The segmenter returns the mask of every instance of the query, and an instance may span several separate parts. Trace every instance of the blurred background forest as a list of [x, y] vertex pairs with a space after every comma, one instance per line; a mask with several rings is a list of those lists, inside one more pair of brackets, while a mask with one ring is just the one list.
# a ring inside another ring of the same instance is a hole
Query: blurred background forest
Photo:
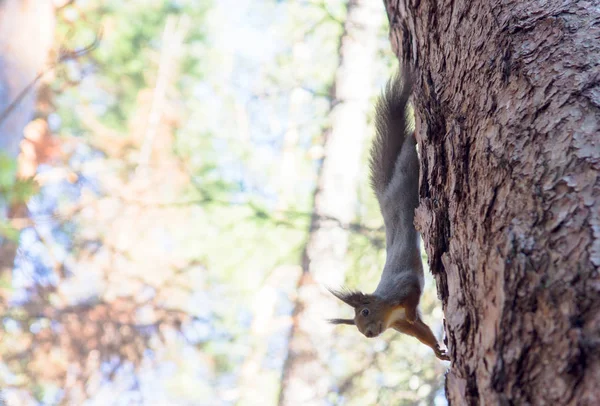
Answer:
[[[348, 405], [446, 405], [442, 384], [447, 364], [436, 359], [432, 351], [415, 339], [390, 331], [375, 339], [366, 339], [354, 327], [330, 326], [325, 319], [351, 316], [352, 311], [330, 297], [323, 287], [345, 285], [371, 292], [376, 286], [385, 259], [383, 223], [368, 183], [367, 159], [374, 99], [397, 64], [388, 40], [388, 25], [383, 5], [376, 1], [272, 0], [74, 0], [56, 7], [51, 52], [38, 85], [35, 119], [26, 126], [18, 158], [0, 155], [0, 264], [0, 301], [3, 328], [0, 334], [0, 389], [8, 405], [290, 405], [299, 404]], [[440, 337], [442, 314], [429, 271], [422, 303], [424, 318]]]

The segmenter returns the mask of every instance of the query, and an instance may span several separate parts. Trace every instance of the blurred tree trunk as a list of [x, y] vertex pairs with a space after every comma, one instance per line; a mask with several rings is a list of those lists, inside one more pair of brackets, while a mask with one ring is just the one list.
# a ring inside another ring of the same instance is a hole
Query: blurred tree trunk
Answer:
[[447, 397], [452, 404], [554, 404], [600, 405], [600, 132], [600, 9], [589, 2], [499, 0], [449, 1], [386, 0], [393, 47], [400, 59], [416, 64], [418, 73], [415, 100], [422, 162], [421, 203], [417, 217], [444, 307], [452, 366], [446, 381]]
[[[16, 160], [25, 127], [34, 116], [36, 105], [36, 93], [34, 87], [29, 88], [38, 74], [43, 71], [54, 37], [55, 14], [53, 0], [2, 0], [0, 4], [0, 154]], [[0, 273], [12, 269], [16, 248], [15, 242], [4, 240], [0, 235]], [[8, 208], [0, 195], [0, 219], [6, 218]]]
[[367, 130], [367, 114], [370, 109], [369, 100], [380, 15], [367, 0], [350, 0], [347, 7], [347, 17], [340, 43], [339, 65], [332, 88], [331, 128], [325, 138], [323, 161], [318, 176], [314, 200], [313, 216], [303, 260], [303, 271], [298, 286], [291, 334], [288, 346], [288, 356], [284, 368], [279, 405], [322, 405], [330, 389], [333, 378], [328, 366], [332, 353], [333, 341], [332, 328], [326, 324], [323, 309], [337, 307], [337, 303], [329, 293], [323, 290], [323, 286], [339, 287], [343, 283], [346, 266], [345, 258], [348, 242], [348, 225], [354, 218], [358, 176], [362, 168], [360, 159]]
[[[299, 124], [298, 118], [301, 108], [301, 89], [298, 85], [290, 91], [288, 113], [288, 119], [287, 128], [283, 137], [283, 145], [279, 167], [279, 174], [277, 183], [278, 189], [278, 194], [277, 211], [284, 211], [288, 209], [290, 204], [295, 203], [297, 191], [296, 185], [298, 170], [298, 166], [296, 158], [298, 148], [299, 134], [298, 128]], [[295, 43], [294, 47], [299, 46]]]
[[53, 42], [54, 32], [54, 9], [52, 0], [3, 0], [0, 4], [0, 150], [14, 158], [19, 154], [19, 145], [25, 125], [31, 120], [35, 111], [36, 96], [35, 91], [25, 91], [43, 69]]

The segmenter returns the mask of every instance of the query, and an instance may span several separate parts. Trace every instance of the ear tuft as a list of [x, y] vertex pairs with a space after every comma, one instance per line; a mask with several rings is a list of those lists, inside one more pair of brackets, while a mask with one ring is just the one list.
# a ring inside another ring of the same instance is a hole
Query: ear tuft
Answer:
[[327, 321], [332, 324], [336, 324], [336, 325], [340, 324], [355, 325], [355, 324], [353, 319], [328, 319]]
[[339, 290], [327, 289], [335, 296], [347, 304], [355, 308], [361, 306], [371, 303], [374, 299], [372, 295], [367, 295], [361, 292], [357, 291], [352, 291], [345, 289]]

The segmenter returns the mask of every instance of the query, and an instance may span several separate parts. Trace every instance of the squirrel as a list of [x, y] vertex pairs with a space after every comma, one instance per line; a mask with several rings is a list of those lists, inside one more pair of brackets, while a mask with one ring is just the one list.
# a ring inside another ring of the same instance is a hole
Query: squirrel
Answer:
[[432, 349], [440, 360], [450, 360], [445, 350], [441, 349], [436, 338], [428, 325], [423, 322], [418, 307], [424, 284], [424, 275], [420, 250], [420, 237], [414, 226], [414, 213], [419, 203], [418, 189], [419, 185], [419, 162], [414, 131], [409, 129], [407, 121], [407, 106], [412, 90], [413, 76], [410, 70], [405, 68], [390, 79], [376, 105], [376, 134], [370, 153], [370, 178], [384, 221], [386, 233], [386, 261], [380, 281], [375, 291], [371, 294], [354, 291], [329, 289], [332, 294], [355, 309], [354, 319], [331, 319], [329, 323], [354, 325], [367, 337], [376, 337], [388, 328], [413, 336]]

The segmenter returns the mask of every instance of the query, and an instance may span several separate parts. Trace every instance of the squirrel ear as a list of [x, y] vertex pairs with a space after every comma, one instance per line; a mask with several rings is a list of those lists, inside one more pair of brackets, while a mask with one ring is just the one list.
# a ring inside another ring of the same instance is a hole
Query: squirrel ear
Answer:
[[364, 305], [368, 304], [372, 301], [370, 295], [366, 295], [361, 292], [357, 291], [342, 290], [340, 291], [331, 289], [327, 289], [335, 296], [347, 304], [355, 308]]
[[352, 319], [329, 319], [328, 322], [332, 324], [340, 324], [355, 325], [354, 320]]

